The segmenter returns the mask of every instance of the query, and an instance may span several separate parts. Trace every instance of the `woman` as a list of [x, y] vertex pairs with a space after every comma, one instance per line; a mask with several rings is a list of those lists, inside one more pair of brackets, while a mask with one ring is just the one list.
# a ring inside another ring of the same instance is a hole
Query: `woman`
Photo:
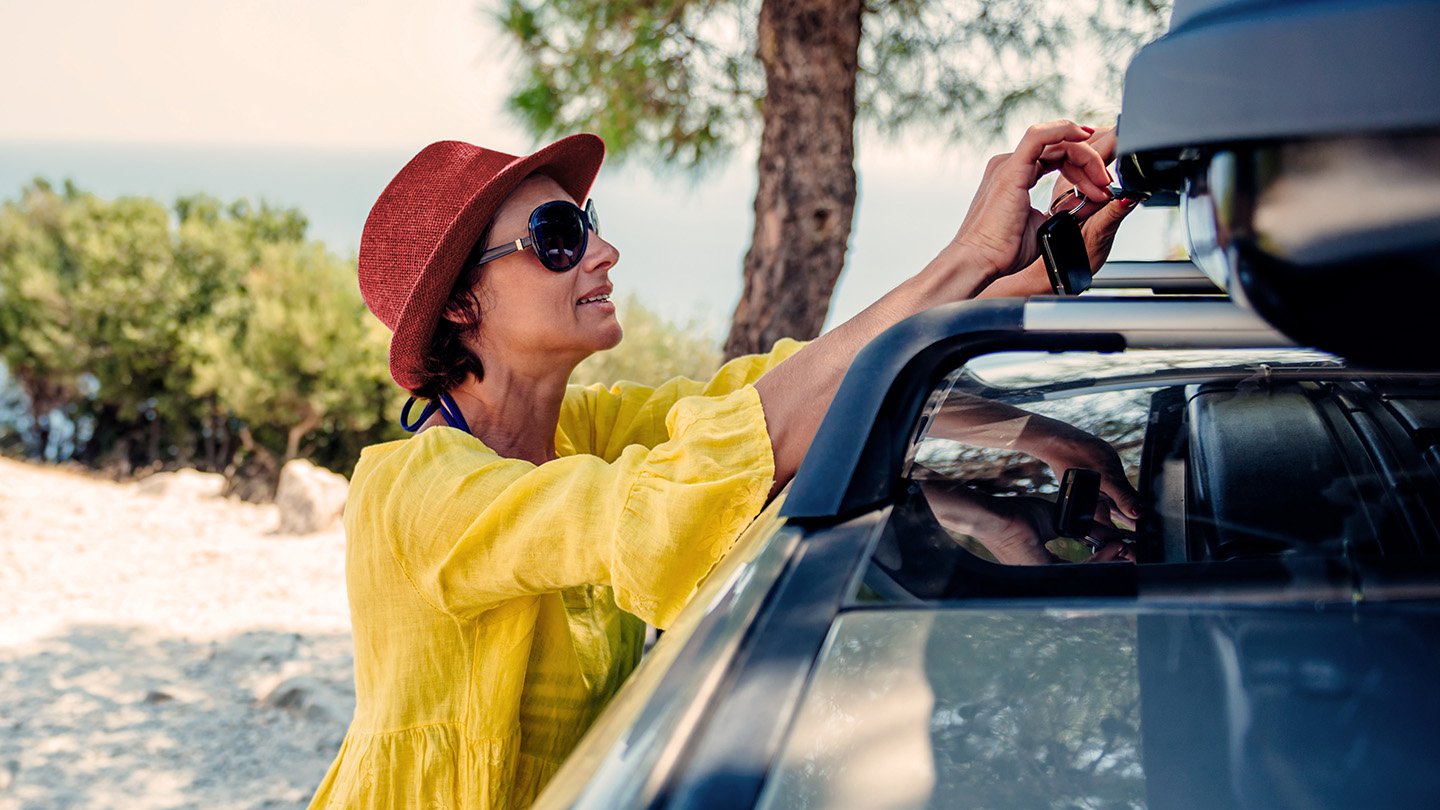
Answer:
[[610, 295], [618, 251], [597, 234], [592, 209], [581, 209], [604, 154], [598, 137], [576, 134], [522, 158], [455, 142], [433, 143], [403, 168], [381, 195], [367, 220], [359, 257], [360, 286], [368, 307], [393, 331], [389, 366], [396, 383], [431, 403], [414, 421], [415, 438], [366, 448], [354, 473], [346, 514], [348, 584], [356, 649], [357, 710], [341, 750], [313, 800], [312, 807], [509, 807], [529, 804], [638, 660], [645, 621], [665, 628], [743, 528], [794, 474], [854, 353], [883, 329], [926, 306], [969, 298], [1035, 259], [1034, 231], [1044, 215], [1030, 208], [1029, 190], [1043, 174], [1056, 169], [1090, 199], [1108, 199], [1106, 160], [1088, 140], [1095, 133], [1068, 121], [1031, 127], [1014, 153], [994, 159], [955, 239], [925, 268], [855, 318], [805, 346], [784, 340], [769, 355], [736, 359], [705, 383], [677, 379], [661, 386], [566, 387], [577, 363], [622, 339]]

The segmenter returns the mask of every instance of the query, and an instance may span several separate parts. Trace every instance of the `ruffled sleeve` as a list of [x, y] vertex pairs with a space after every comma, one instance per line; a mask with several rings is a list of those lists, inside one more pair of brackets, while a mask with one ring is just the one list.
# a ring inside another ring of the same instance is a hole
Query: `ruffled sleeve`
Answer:
[[724, 364], [709, 381], [699, 381], [678, 377], [654, 387], [631, 382], [621, 382], [609, 387], [598, 384], [586, 387], [570, 386], [561, 410], [559, 432], [576, 453], [592, 454], [613, 462], [628, 447], [636, 444], [651, 447], [667, 440], [666, 419], [671, 408], [682, 398], [692, 396], [723, 396], [749, 385], [804, 347], [805, 343], [786, 338], [778, 341], [769, 353], [738, 357]]
[[659, 627], [667, 626], [732, 542], [763, 507], [773, 480], [773, 456], [757, 392], [748, 385], [722, 397], [685, 397], [674, 403], [664, 426], [669, 439], [649, 448], [633, 443], [610, 462], [593, 455], [571, 455], [540, 465], [500, 457], [471, 436], [446, 428], [434, 428], [361, 466], [352, 489], [359, 498], [353, 519], [375, 521], [374, 534], [391, 539], [393, 557], [417, 591], [434, 608], [460, 618], [470, 618], [506, 600], [584, 584], [611, 584], [618, 606]]

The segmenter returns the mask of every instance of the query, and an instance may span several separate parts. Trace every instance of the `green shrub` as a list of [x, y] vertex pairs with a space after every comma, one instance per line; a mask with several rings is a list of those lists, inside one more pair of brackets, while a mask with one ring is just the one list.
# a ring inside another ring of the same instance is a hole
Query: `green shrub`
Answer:
[[[0, 428], [0, 445], [13, 450], [23, 433], [29, 453], [60, 461], [71, 458], [126, 474], [137, 469], [184, 465], [230, 472], [237, 491], [263, 498], [283, 460], [301, 455], [348, 474], [366, 444], [404, 436], [394, 422], [406, 395], [388, 378], [388, 332], [367, 312], [359, 295], [354, 258], [340, 258], [305, 236], [306, 220], [299, 211], [196, 195], [180, 198], [171, 209], [143, 197], [105, 200], [66, 184], [60, 190], [39, 179], [23, 188], [17, 200], [0, 203], [0, 359], [22, 395], [24, 420], [8, 405], [9, 424]], [[612, 383], [624, 379], [655, 384], [678, 375], [705, 379], [720, 365], [718, 331], [695, 320], [669, 321], [631, 296], [618, 302], [626, 337], [618, 348], [592, 357], [576, 369], [571, 381]], [[51, 434], [51, 421], [58, 414], [65, 429]]]

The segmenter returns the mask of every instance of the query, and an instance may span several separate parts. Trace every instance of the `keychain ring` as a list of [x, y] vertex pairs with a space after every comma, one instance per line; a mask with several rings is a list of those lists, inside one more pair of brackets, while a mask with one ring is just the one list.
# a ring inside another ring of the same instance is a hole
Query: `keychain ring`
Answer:
[[1072, 209], [1067, 212], [1065, 212], [1073, 216], [1083, 209], [1090, 201], [1082, 194], [1072, 187], [1053, 202], [1048, 212], [1048, 215], [1055, 216], [1056, 210], [1067, 197], [1073, 197], [1078, 200], [1078, 204]]

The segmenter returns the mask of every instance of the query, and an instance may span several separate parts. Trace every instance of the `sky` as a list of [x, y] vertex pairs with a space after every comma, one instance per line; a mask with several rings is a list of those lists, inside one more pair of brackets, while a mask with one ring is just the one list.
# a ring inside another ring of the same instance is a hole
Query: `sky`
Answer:
[[526, 140], [499, 114], [509, 69], [501, 60], [484, 57], [497, 51], [497, 36], [474, 0], [128, 0], [120, 3], [97, 0], [3, 0], [0, 30], [0, 69], [6, 77], [0, 139], [297, 146], [348, 148], [407, 146], [462, 135], [477, 141]]
[[[89, 166], [76, 183], [103, 195], [144, 194], [169, 198], [186, 189], [249, 194], [314, 210], [316, 220], [332, 223], [317, 233], [341, 253], [353, 250], [370, 203], [393, 171], [425, 143], [453, 137], [517, 154], [539, 145], [502, 109], [516, 58], [490, 17], [497, 0], [126, 0], [0, 0], [0, 132], [1, 196], [12, 195], [34, 173], [76, 172], [78, 148], [122, 147], [115, 166]], [[697, 314], [718, 323], [726, 321], [740, 292], [740, 268], [753, 220], [754, 147], [741, 147], [730, 162], [696, 179], [634, 161], [607, 165], [596, 185], [607, 235], [623, 252], [615, 281], [623, 293], [628, 265], [632, 290], [648, 303], [680, 316]], [[831, 324], [850, 316], [920, 267], [953, 235], [975, 189], [988, 150], [916, 138], [888, 144], [862, 134], [857, 147], [860, 197], [846, 270], [832, 304]], [[159, 159], [219, 149], [276, 154], [263, 171], [238, 168], [249, 184], [207, 179], [214, 168]], [[1162, 249], [1156, 227], [1126, 223], [1116, 253], [1153, 254]], [[343, 179], [284, 169], [285, 161], [358, 167]], [[219, 189], [190, 189], [188, 182], [224, 185]], [[137, 163], [134, 154], [150, 155], [155, 168]]]

